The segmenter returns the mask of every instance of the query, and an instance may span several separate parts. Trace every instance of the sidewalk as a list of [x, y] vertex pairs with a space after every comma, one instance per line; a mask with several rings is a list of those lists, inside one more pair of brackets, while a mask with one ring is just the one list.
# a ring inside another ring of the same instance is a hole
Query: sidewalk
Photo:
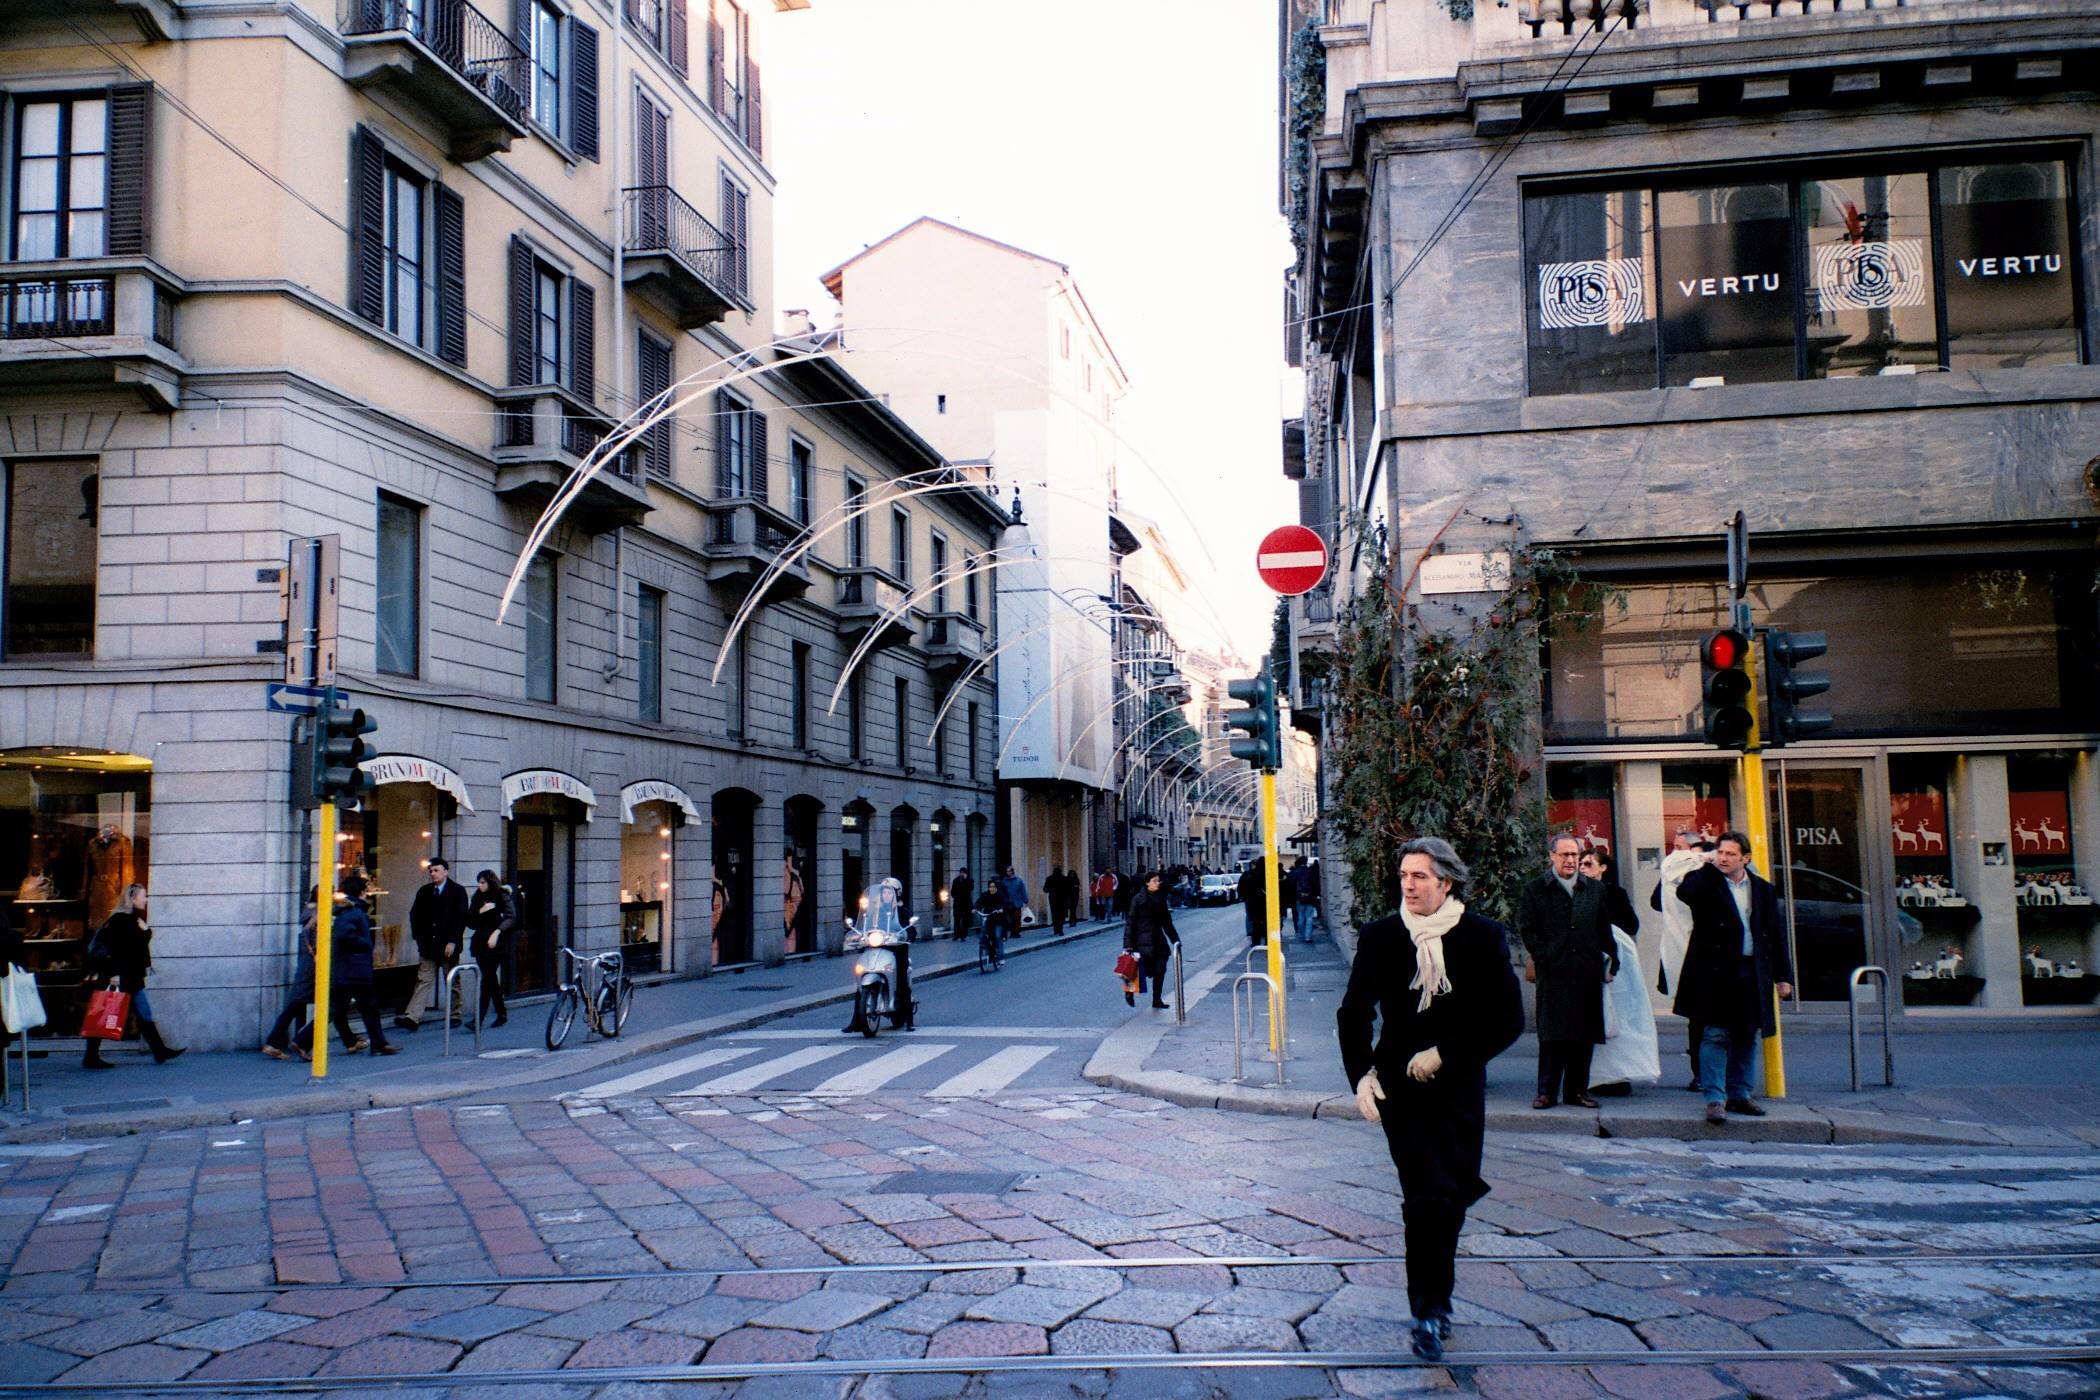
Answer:
[[[2088, 1019], [2031, 1027], [1922, 1025], [1894, 1032], [1895, 1088], [1881, 1088], [1880, 1028], [1863, 1015], [1860, 1054], [1862, 1092], [1852, 1094], [1845, 1023], [1797, 1020], [1786, 1029], [1789, 1097], [1765, 1102], [1765, 1119], [1732, 1118], [1725, 1128], [1705, 1125], [1699, 1096], [1685, 1091], [1684, 1023], [1668, 1015], [1657, 1020], [1664, 1077], [1624, 1098], [1605, 1098], [1600, 1109], [1530, 1109], [1538, 1042], [1529, 1032], [1489, 1067], [1489, 1132], [1826, 1144], [1889, 1143], [1995, 1146], [2100, 1146], [2100, 1089], [2081, 1068], [2100, 1061], [2100, 1022]], [[1211, 966], [1186, 969], [1187, 1023], [1177, 1027], [1170, 1013], [1140, 1012], [1107, 1038], [1084, 1072], [1090, 1082], [1183, 1105], [1287, 1116], [1356, 1117], [1356, 1105], [1344, 1082], [1333, 1027], [1348, 968], [1335, 943], [1324, 937], [1309, 946], [1290, 941], [1285, 1085], [1276, 1088], [1274, 1062], [1268, 1058], [1266, 997], [1258, 994], [1243, 1048], [1243, 1080], [1233, 1083], [1233, 982], [1246, 960], [1244, 946]]]
[[[20, 1112], [20, 1086], [10, 1079], [11, 1097], [0, 1109], [0, 1143], [55, 1141], [365, 1109], [430, 1104], [605, 1069], [690, 1043], [851, 999], [855, 992], [847, 959], [819, 956], [782, 965], [639, 985], [629, 1023], [619, 1040], [592, 1039], [580, 1019], [561, 1052], [547, 1053], [543, 1034], [551, 997], [512, 998], [509, 1021], [500, 1031], [485, 1028], [479, 1055], [469, 1027], [453, 1028], [450, 1059], [443, 1058], [445, 1030], [434, 1015], [417, 1032], [389, 1029], [389, 1039], [404, 1049], [396, 1056], [346, 1055], [331, 1036], [327, 1080], [315, 1082], [307, 1063], [271, 1061], [256, 1051], [189, 1054], [157, 1067], [140, 1044], [128, 1040], [108, 1055], [117, 1070], [95, 1073], [81, 1068], [78, 1039], [31, 1040], [30, 1113]], [[975, 970], [975, 939], [940, 939], [912, 945], [913, 984]], [[1120, 920], [1081, 923], [1053, 936], [1042, 924], [1004, 946], [1008, 959], [1120, 929]], [[19, 1056], [10, 1049], [10, 1075], [19, 1068]]]

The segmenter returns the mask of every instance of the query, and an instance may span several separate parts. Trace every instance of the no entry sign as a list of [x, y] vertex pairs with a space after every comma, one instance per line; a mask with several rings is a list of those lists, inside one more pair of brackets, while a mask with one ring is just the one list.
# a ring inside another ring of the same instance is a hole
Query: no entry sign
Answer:
[[1261, 580], [1282, 596], [1296, 596], [1310, 591], [1325, 577], [1329, 560], [1326, 544], [1315, 531], [1300, 525], [1287, 525], [1273, 530], [1262, 539], [1257, 552], [1257, 565]]

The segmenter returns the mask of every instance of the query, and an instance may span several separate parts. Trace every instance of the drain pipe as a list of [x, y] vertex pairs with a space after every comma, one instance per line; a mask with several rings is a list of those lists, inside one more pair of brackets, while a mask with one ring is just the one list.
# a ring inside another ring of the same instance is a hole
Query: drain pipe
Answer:
[[[630, 362], [635, 350], [628, 333], [624, 285], [624, 260], [626, 203], [623, 190], [623, 172], [627, 169], [626, 118], [628, 109], [624, 57], [624, 32], [619, 11], [615, 5], [611, 47], [613, 58], [612, 142], [605, 166], [610, 177], [612, 241], [613, 323], [615, 342], [611, 359], [614, 371], [613, 397], [617, 417], [620, 406], [634, 401], [633, 389], [639, 375]], [[610, 658], [601, 669], [602, 679], [609, 684], [621, 674], [625, 657], [624, 605], [624, 526], [616, 526], [613, 533], [612, 591], [614, 595], [613, 624]], [[646, 491], [646, 479], [640, 485]]]

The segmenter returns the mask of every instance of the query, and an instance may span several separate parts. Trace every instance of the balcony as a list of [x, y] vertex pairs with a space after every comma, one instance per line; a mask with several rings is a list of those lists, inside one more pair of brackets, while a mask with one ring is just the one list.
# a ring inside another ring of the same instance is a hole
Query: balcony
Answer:
[[[98, 24], [117, 24], [134, 33], [138, 40], [149, 43], [163, 41], [176, 36], [181, 18], [181, 0], [9, 0], [0, 6], [0, 31], [6, 30], [9, 20], [42, 20], [66, 17]], [[121, 31], [108, 36], [116, 42], [126, 42], [131, 34]]]
[[339, 26], [344, 37], [345, 77], [356, 87], [385, 87], [428, 112], [443, 133], [451, 159], [465, 163], [505, 150], [525, 135], [531, 77], [528, 58], [511, 35], [464, 0], [339, 0]]
[[153, 411], [172, 412], [179, 405], [181, 376], [188, 366], [176, 350], [174, 312], [180, 288], [153, 264], [135, 258], [0, 264], [0, 389], [46, 390], [109, 384], [131, 387]]
[[877, 649], [909, 644], [915, 637], [919, 611], [902, 607], [907, 594], [906, 588], [885, 571], [865, 566], [847, 569], [838, 576], [835, 609], [840, 637], [855, 646], [873, 630], [877, 633], [872, 645]]
[[948, 686], [986, 655], [986, 648], [983, 624], [964, 613], [939, 611], [930, 616], [922, 646], [927, 656], [929, 671], [942, 686]]
[[[802, 524], [758, 498], [739, 494], [719, 496], [703, 503], [711, 522], [709, 539], [702, 549], [704, 578], [712, 586], [739, 602], [749, 594], [775, 562], [804, 532]], [[806, 554], [780, 570], [767, 586], [767, 602], [802, 596], [812, 585]]]
[[709, 221], [667, 185], [628, 187], [623, 193], [623, 276], [628, 285], [657, 305], [682, 328], [690, 329], [720, 320], [732, 310], [750, 311], [747, 250]]
[[[497, 496], [537, 512], [561, 489], [613, 426], [608, 420], [564, 389], [543, 385], [497, 391], [499, 438], [494, 450]], [[568, 508], [565, 519], [591, 534], [639, 522], [652, 507], [642, 480], [638, 447], [632, 446], [594, 476]]]

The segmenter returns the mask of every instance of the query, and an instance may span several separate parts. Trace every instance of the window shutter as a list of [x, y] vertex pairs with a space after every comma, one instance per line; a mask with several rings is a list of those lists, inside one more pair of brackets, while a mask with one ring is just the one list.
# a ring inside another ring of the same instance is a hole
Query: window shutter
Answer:
[[748, 294], [748, 194], [726, 174], [722, 176], [721, 197], [722, 230], [733, 244], [729, 261], [733, 289], [740, 294]]
[[570, 328], [571, 392], [588, 403], [595, 400], [595, 293], [593, 288], [579, 280], [571, 278], [571, 323]]
[[509, 249], [509, 324], [510, 379], [511, 385], [528, 385], [534, 382], [534, 259], [530, 246], [514, 234]]
[[109, 149], [107, 168], [107, 205], [106, 252], [112, 256], [143, 256], [150, 251], [150, 197], [152, 84], [131, 84], [112, 88], [108, 97]]
[[727, 115], [728, 89], [726, 78], [726, 36], [724, 26], [713, 18], [710, 8], [709, 35], [709, 58], [710, 70], [708, 100], [717, 113]]
[[753, 154], [759, 156], [763, 155], [761, 89], [759, 68], [754, 60], [746, 64], [746, 143]]
[[668, 8], [668, 19], [666, 39], [666, 58], [682, 77], [689, 75], [687, 0], [670, 0]]
[[[653, 408], [670, 387], [672, 353], [670, 348], [644, 333], [639, 337], [638, 354], [639, 395], [645, 410]], [[666, 418], [652, 425], [644, 435], [645, 453], [649, 471], [654, 474], [668, 476], [671, 470], [672, 423]]]
[[596, 29], [573, 19], [569, 23], [570, 96], [571, 108], [571, 143], [579, 154], [591, 160], [600, 159], [599, 60], [599, 36]]
[[512, 30], [511, 37], [519, 49], [530, 58], [534, 39], [533, 26], [533, 17], [534, 0], [512, 0]]
[[641, 0], [625, 0], [624, 9], [626, 19], [629, 23], [638, 27], [641, 25]]
[[354, 314], [372, 323], [385, 324], [386, 263], [384, 229], [384, 158], [382, 144], [369, 128], [359, 126], [354, 133], [352, 156], [352, 269], [351, 308]]
[[464, 251], [464, 200], [456, 190], [441, 186], [435, 189], [435, 223], [437, 290], [437, 352], [440, 358], [464, 368], [467, 358]]
[[730, 449], [730, 414], [732, 410], [726, 403], [718, 398], [715, 416], [715, 497], [724, 499], [730, 495], [731, 472]]
[[768, 432], [766, 415], [754, 411], [749, 414], [749, 447], [750, 461], [748, 475], [750, 495], [762, 501], [768, 500]]

